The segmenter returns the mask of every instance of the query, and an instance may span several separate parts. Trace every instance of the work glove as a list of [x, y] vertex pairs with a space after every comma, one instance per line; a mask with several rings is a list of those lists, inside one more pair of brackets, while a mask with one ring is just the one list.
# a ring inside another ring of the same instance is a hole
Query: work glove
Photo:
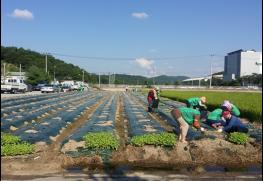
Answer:
[[200, 129], [200, 125], [198, 121], [194, 121], [193, 124], [194, 127], [198, 129]]
[[218, 132], [222, 132], [224, 130], [221, 128], [216, 131]]

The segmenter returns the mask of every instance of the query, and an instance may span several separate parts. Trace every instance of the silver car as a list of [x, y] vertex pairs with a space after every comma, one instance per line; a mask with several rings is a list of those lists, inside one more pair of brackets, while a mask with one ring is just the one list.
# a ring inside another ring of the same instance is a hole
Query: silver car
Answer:
[[59, 92], [59, 87], [55, 85], [46, 85], [41, 88], [41, 93], [52, 93]]

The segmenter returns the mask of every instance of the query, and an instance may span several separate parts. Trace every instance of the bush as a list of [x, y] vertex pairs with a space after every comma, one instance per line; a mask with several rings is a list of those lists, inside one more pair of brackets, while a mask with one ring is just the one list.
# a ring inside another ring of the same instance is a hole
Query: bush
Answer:
[[11, 156], [18, 155], [29, 154], [34, 152], [34, 147], [33, 145], [28, 143], [22, 142], [20, 138], [16, 136], [14, 136], [10, 134], [5, 133], [1, 133], [1, 156]]
[[132, 137], [131, 142], [132, 145], [137, 146], [149, 145], [162, 146], [171, 146], [175, 145], [176, 141], [176, 135], [171, 133], [167, 133], [163, 132], [165, 133], [155, 134], [157, 133], [149, 134], [148, 134], [137, 136]]
[[113, 149], [117, 150], [117, 149], [119, 146], [119, 142], [118, 140], [112, 133], [108, 132], [99, 132], [97, 133], [89, 133], [83, 137], [84, 140], [87, 147], [87, 148], [98, 149]]
[[241, 144], [241, 145], [245, 144], [248, 140], [249, 136], [245, 133], [235, 132], [228, 134], [227, 139], [229, 141], [236, 144]]
[[1, 146], [9, 144], [17, 144], [22, 141], [21, 140], [19, 137], [11, 135], [12, 134], [5, 133], [1, 133]]
[[19, 144], [9, 144], [2, 146], [1, 144], [1, 156], [8, 156], [21, 155], [26, 154], [33, 153], [34, 149], [33, 145], [32, 145], [28, 143], [21, 143]]

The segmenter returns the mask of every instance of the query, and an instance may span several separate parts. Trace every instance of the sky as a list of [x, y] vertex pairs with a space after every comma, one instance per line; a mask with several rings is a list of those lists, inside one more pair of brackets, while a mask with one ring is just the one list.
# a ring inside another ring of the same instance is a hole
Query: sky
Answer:
[[75, 65], [89, 72], [98, 74], [119, 73], [134, 75], [141, 75], [149, 77], [160, 75], [199, 77], [208, 75], [212, 72], [223, 71], [224, 63], [224, 57], [229, 53], [240, 49], [262, 51], [262, 0], [256, 0], [63, 0], [1, 0], [1, 45], [20, 47], [43, 53], [47, 52], [56, 58]]

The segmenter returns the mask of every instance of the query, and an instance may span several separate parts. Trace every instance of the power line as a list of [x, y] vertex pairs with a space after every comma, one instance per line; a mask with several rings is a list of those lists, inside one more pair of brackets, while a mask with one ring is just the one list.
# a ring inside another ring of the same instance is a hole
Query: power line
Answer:
[[[119, 61], [128, 60], [134, 60], [139, 58], [137, 57], [105, 57], [100, 57], [86, 56], [72, 55], [50, 52], [48, 53], [52, 55], [67, 57], [78, 58], [84, 59], [99, 60], [121, 60]], [[204, 57], [208, 57], [211, 55], [209, 54], [204, 54], [206, 55], [201, 55], [187, 56], [169, 57], [145, 57], [146, 59], [159, 60], [172, 60], [186, 58], [195, 58]], [[219, 57], [224, 57], [223, 55], [213, 54], [214, 56]]]
[[88, 59], [99, 60], [133, 60], [136, 58], [114, 58], [110, 57], [112, 58], [106, 57], [97, 57], [83, 56], [73, 55], [69, 55], [57, 53], [48, 53], [54, 55], [67, 57], [80, 58]]

